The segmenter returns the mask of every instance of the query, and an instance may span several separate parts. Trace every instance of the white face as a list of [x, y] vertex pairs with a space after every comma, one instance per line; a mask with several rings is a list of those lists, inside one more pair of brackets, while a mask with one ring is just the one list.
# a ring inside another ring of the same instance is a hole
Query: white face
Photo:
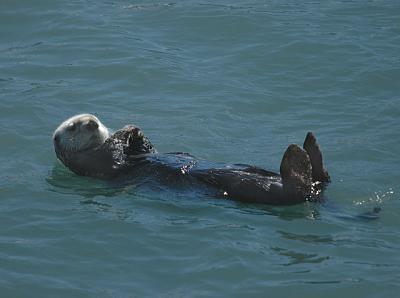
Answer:
[[53, 135], [53, 141], [56, 151], [71, 152], [77, 152], [96, 147], [104, 143], [104, 141], [110, 136], [108, 129], [100, 122], [98, 118], [90, 114], [81, 114], [72, 117], [63, 122], [55, 131]]

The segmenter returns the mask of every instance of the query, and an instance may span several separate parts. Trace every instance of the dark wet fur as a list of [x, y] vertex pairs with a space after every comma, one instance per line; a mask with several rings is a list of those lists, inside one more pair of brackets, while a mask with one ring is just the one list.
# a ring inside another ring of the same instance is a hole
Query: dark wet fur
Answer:
[[139, 128], [129, 125], [117, 131], [100, 146], [83, 152], [65, 154], [56, 148], [57, 157], [76, 174], [107, 179], [113, 179], [123, 176], [135, 178], [151, 177], [159, 182], [167, 185], [204, 184], [214, 189], [215, 195], [248, 203], [258, 203], [280, 205], [289, 205], [317, 199], [321, 191], [315, 191], [314, 185], [316, 181], [329, 182], [329, 176], [322, 163], [322, 154], [313, 134], [309, 133], [304, 144], [304, 150], [298, 146], [293, 144], [288, 147], [282, 158], [280, 169], [280, 174], [249, 165], [234, 165], [216, 164], [198, 159], [186, 153], [176, 153], [158, 154], [148, 138], [143, 135]]

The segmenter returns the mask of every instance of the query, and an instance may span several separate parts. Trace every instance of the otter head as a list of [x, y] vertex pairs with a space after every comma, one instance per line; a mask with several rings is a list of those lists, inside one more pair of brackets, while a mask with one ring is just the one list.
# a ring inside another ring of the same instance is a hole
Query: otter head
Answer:
[[98, 147], [103, 144], [110, 134], [107, 128], [100, 122], [98, 118], [90, 114], [81, 114], [72, 117], [63, 122], [55, 131], [53, 135], [53, 141], [55, 150], [58, 157], [62, 160], [65, 156], [74, 154]]

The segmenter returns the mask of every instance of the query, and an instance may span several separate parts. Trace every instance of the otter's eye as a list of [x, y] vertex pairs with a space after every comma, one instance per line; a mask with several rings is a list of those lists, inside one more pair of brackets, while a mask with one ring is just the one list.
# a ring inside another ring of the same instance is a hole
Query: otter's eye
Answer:
[[92, 130], [92, 131], [96, 130], [99, 126], [97, 122], [92, 120], [89, 120], [85, 125], [87, 129]]
[[73, 131], [76, 129], [76, 124], [73, 122], [69, 123], [67, 126], [67, 130], [72, 132]]

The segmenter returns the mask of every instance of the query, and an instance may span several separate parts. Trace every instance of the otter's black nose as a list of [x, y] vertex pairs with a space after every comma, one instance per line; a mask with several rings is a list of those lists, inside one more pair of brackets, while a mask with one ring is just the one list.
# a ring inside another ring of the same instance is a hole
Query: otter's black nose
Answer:
[[54, 139], [54, 141], [57, 145], [60, 141], [60, 136], [59, 135], [55, 135], [53, 141]]
[[96, 121], [90, 120], [84, 125], [89, 129], [89, 130], [94, 131], [99, 127], [98, 123]]

